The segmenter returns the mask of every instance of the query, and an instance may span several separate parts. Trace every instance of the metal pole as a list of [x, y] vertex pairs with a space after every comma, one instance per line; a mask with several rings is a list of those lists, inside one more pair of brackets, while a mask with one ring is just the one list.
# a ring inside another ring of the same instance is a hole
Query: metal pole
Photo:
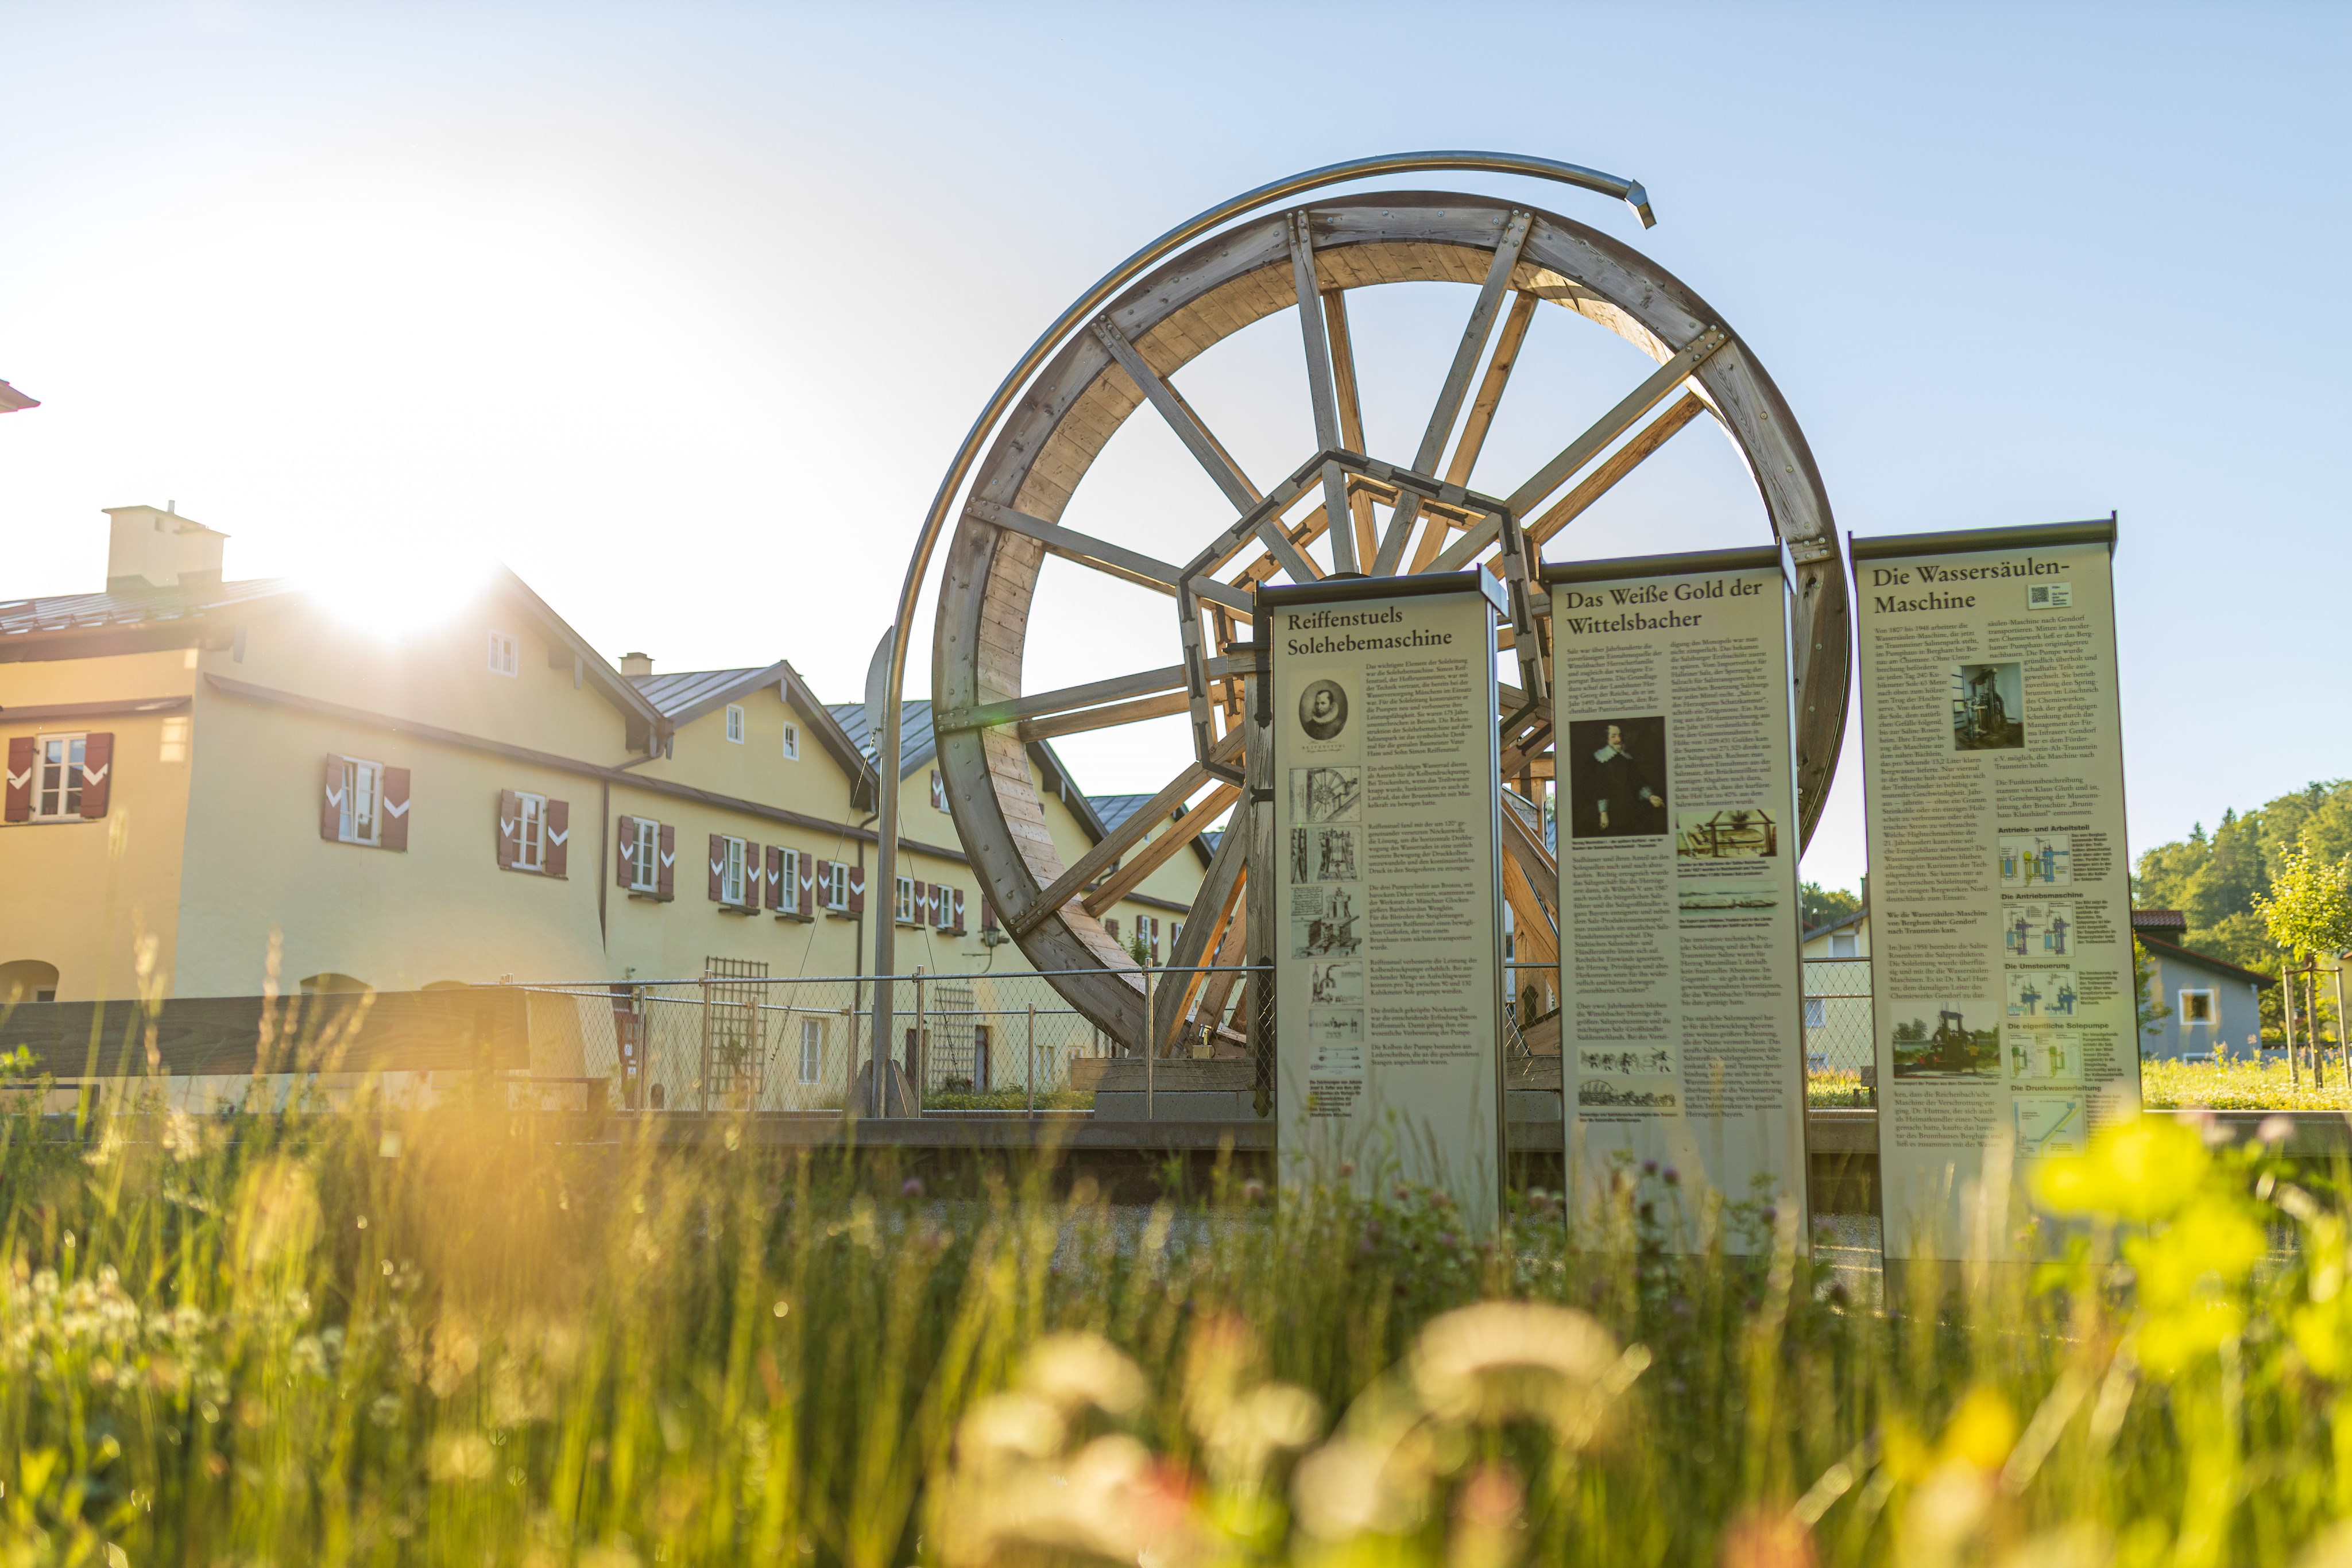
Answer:
[[1147, 1096], [1147, 1121], [1156, 1121], [1155, 1080], [1156, 1053], [1152, 1048], [1150, 1023], [1153, 990], [1151, 970], [1147, 967], [1144, 970], [1144, 1009], [1145, 1026], [1142, 1044], [1146, 1063]]
[[925, 1040], [924, 967], [919, 965], [914, 971], [914, 1023], [907, 1051], [907, 1069], [913, 1113], [921, 1114], [928, 1065], [925, 1060]]
[[1028, 1113], [1033, 1120], [1035, 1114], [1034, 1080], [1036, 1061], [1034, 1029], [1035, 1007], [1034, 1003], [1027, 1008], [1027, 1037], [1026, 1040], [1027, 1068], [1024, 1077], [1027, 1089]]

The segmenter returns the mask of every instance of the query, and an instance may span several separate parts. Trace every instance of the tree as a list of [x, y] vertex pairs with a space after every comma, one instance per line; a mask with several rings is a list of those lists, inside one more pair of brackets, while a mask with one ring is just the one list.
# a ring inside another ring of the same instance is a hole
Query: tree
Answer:
[[2321, 862], [2305, 849], [2290, 850], [2267, 894], [2256, 894], [2255, 903], [2272, 943], [2291, 954], [2337, 954], [2352, 947], [2352, 856], [2332, 862]]
[[1800, 887], [1801, 928], [1808, 933], [1858, 911], [1862, 906], [1860, 897], [1849, 891], [1824, 889], [1816, 882], [1805, 882]]

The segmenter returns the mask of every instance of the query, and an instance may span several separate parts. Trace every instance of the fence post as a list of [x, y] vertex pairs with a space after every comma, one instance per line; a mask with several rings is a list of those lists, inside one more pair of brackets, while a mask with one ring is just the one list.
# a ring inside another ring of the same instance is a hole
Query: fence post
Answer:
[[1156, 1121], [1155, 1077], [1156, 1055], [1152, 1035], [1153, 983], [1151, 969], [1147, 966], [1144, 970], [1144, 1012], [1145, 1025], [1141, 1042], [1146, 1062], [1147, 1121]]
[[1027, 1067], [1024, 1077], [1027, 1091], [1028, 1114], [1034, 1120], [1035, 1113], [1034, 1077], [1036, 1062], [1034, 1030], [1035, 1006], [1033, 1002], [1027, 1009], [1026, 1044]]
[[710, 998], [710, 981], [707, 972], [699, 982], [700, 1006], [700, 1056], [698, 1082], [698, 1108], [705, 1113], [709, 1111], [712, 1051]]
[[914, 1030], [908, 1050], [907, 1068], [913, 1113], [922, 1114], [928, 1072], [926, 1042], [927, 1028], [924, 998], [924, 967], [918, 965], [914, 971]]

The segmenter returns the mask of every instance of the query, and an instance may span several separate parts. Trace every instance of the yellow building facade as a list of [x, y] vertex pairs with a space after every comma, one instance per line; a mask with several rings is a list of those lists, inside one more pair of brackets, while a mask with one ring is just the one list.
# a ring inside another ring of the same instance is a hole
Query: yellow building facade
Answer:
[[[272, 988], [411, 990], [454, 983], [690, 980], [723, 960], [780, 977], [870, 974], [877, 921], [897, 920], [898, 967], [948, 976], [987, 967], [982, 896], [937, 790], [924, 705], [911, 704], [902, 780], [902, 889], [870, 888], [877, 780], [859, 712], [822, 705], [786, 660], [733, 670], [657, 674], [643, 654], [608, 663], [518, 578], [503, 572], [438, 625], [392, 643], [353, 627], [291, 582], [224, 580], [222, 535], [163, 508], [114, 508], [107, 591], [0, 601], [0, 736], [8, 756], [5, 821], [0, 832], [0, 998], [82, 1000], [134, 996], [244, 996]], [[1166, 954], [1204, 867], [1205, 849], [1162, 865], [1114, 914]], [[1030, 756], [1065, 853], [1075, 858], [1107, 825], [1043, 743]]]

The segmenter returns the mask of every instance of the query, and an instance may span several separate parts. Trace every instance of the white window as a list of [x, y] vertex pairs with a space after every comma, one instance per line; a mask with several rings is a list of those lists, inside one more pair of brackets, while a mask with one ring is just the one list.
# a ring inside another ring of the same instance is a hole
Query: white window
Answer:
[[1171, 957], [1181, 942], [1182, 923], [1171, 921], [1170, 925], [1169, 942]]
[[517, 848], [513, 863], [516, 870], [543, 871], [545, 867], [547, 801], [545, 797], [528, 793], [518, 793]]
[[913, 880], [907, 876], [898, 876], [896, 880], [894, 904], [894, 919], [898, 924], [913, 924], [916, 920]]
[[658, 861], [660, 825], [656, 820], [636, 817], [634, 821], [635, 837], [630, 859], [631, 872], [631, 892], [658, 892], [659, 881]]
[[726, 737], [730, 743], [742, 744], [745, 738], [744, 709], [739, 705], [729, 705], [725, 711]]
[[934, 768], [929, 775], [931, 804], [934, 810], [946, 814], [950, 810], [941, 771]]
[[799, 1082], [803, 1084], [815, 1084], [822, 1078], [824, 1036], [824, 1024], [822, 1019], [807, 1018], [801, 1020], [800, 1038]]
[[952, 930], [954, 923], [954, 890], [942, 884], [935, 884], [932, 889], [929, 913], [934, 928], [943, 931]]
[[347, 758], [341, 759], [343, 774], [340, 822], [340, 839], [345, 842], [373, 844], [380, 842], [382, 766], [372, 761]]
[[1812, 997], [1804, 998], [1803, 1018], [1804, 1027], [1809, 1030], [1820, 1030], [1826, 1027], [1826, 1001], [1824, 998]]
[[2183, 990], [2179, 993], [2178, 1015], [2184, 1027], [2210, 1026], [2217, 1021], [2213, 992], [2210, 990]]
[[79, 820], [81, 814], [86, 754], [86, 735], [40, 737], [37, 744], [32, 817], [37, 821]]
[[746, 902], [745, 840], [730, 837], [722, 840], [723, 858], [720, 883], [722, 903], [739, 905]]
[[800, 754], [800, 737], [796, 724], [787, 722], [782, 727], [782, 753], [784, 759], [798, 760]]
[[1829, 939], [1829, 957], [1840, 959], [1851, 959], [1857, 956], [1858, 939], [1854, 932], [1833, 933]]
[[518, 639], [510, 633], [493, 631], [488, 633], [488, 667], [490, 672], [511, 677], [519, 676], [520, 665]]
[[820, 877], [819, 890], [824, 905], [830, 910], [845, 912], [849, 907], [848, 869], [846, 862], [832, 862], [825, 866]]
[[799, 912], [799, 893], [801, 862], [799, 851], [783, 847], [777, 855], [778, 878], [770, 894], [772, 906], [782, 912]]

